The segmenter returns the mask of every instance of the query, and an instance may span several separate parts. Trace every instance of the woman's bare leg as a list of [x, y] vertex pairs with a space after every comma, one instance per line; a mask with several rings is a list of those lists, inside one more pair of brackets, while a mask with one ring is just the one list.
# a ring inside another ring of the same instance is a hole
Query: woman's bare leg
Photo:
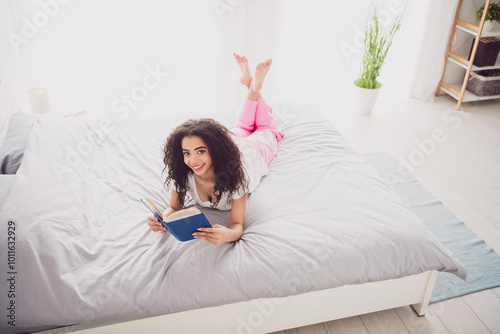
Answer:
[[240, 115], [235, 125], [232, 129], [233, 134], [238, 137], [246, 137], [252, 134], [256, 128], [256, 123], [265, 126], [272, 125], [267, 118], [272, 118], [270, 108], [266, 106], [268, 108], [263, 113], [270, 116], [266, 116], [260, 115], [257, 120], [256, 112], [260, 104], [265, 104], [260, 91], [262, 88], [263, 82], [273, 60], [270, 59], [257, 65], [255, 72], [255, 79], [252, 78], [249, 69], [247, 59], [234, 53], [233, 55], [241, 69], [242, 75], [239, 81], [248, 88], [247, 98], [244, 102]]
[[254, 80], [251, 82], [247, 96], [247, 98], [251, 100], [256, 101], [262, 97], [260, 90], [262, 89], [263, 83], [267, 73], [269, 70], [272, 63], [272, 59], [268, 59], [267, 61], [259, 63], [256, 68], [254, 76]]
[[233, 53], [233, 55], [235, 58], [241, 70], [241, 74], [240, 83], [244, 85], [249, 89], [252, 81], [252, 79], [248, 64], [246, 57]]

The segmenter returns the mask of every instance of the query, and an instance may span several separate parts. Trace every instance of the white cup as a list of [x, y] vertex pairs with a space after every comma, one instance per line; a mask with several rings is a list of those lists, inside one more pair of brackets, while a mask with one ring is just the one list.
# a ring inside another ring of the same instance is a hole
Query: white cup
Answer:
[[44, 114], [50, 112], [50, 106], [47, 89], [42, 87], [38, 87], [29, 89], [28, 94], [31, 107], [33, 114]]

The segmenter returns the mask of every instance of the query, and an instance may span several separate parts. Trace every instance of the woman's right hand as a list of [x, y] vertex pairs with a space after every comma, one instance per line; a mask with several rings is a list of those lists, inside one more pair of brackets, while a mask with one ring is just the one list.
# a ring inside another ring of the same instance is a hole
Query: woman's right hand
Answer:
[[168, 228], [164, 227], [162, 223], [158, 221], [158, 219], [154, 216], [148, 216], [148, 220], [147, 225], [148, 223], [149, 227], [153, 232], [166, 231], [167, 229]]

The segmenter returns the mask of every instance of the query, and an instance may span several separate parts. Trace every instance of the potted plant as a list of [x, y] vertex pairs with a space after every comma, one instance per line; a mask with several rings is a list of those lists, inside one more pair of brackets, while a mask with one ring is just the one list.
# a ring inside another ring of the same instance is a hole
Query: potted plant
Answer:
[[401, 15], [397, 16], [388, 28], [383, 29], [377, 11], [376, 7], [372, 5], [365, 32], [364, 45], [364, 52], [360, 74], [358, 78], [354, 81], [356, 92], [357, 113], [370, 114], [382, 84], [378, 80], [379, 75], [389, 49], [391, 47], [394, 36], [401, 26]]
[[[485, 21], [483, 28], [484, 33], [485, 32], [492, 31], [494, 26], [495, 21], [496, 22], [500, 22], [500, 3], [498, 2], [491, 2], [488, 8]], [[476, 22], [478, 23], [480, 22], [484, 12], [485, 4], [483, 4], [476, 12]]]

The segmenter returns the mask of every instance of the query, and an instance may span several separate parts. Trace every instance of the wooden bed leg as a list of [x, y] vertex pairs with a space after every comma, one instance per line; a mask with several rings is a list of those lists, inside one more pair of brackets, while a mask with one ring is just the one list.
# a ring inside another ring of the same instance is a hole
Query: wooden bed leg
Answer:
[[429, 306], [429, 302], [433, 291], [434, 286], [438, 273], [437, 271], [431, 271], [428, 276], [427, 282], [422, 295], [422, 301], [419, 303], [411, 305], [410, 306], [419, 317], [425, 316], [426, 313]]

